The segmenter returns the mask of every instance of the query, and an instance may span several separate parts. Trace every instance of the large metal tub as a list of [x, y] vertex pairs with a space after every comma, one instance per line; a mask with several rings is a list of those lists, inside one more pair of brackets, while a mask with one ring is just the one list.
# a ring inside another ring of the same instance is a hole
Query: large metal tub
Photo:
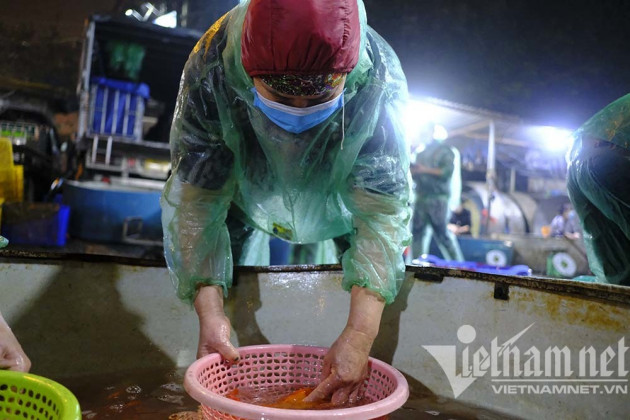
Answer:
[[[582, 284], [557, 280], [503, 277], [451, 270], [410, 267], [397, 302], [387, 307], [372, 355], [394, 365], [406, 375], [414, 392], [425, 392], [524, 418], [627, 418], [630, 411], [628, 392], [629, 351], [622, 355], [625, 365], [619, 363], [619, 355], [630, 342], [630, 289], [606, 285]], [[147, 369], [173, 369], [185, 367], [194, 360], [198, 330], [195, 313], [175, 297], [166, 269], [156, 262], [141, 266], [132, 260], [105, 261], [101, 258], [77, 260], [6, 257], [0, 259], [0, 307], [32, 360], [34, 372], [56, 379]], [[225, 308], [234, 325], [233, 340], [241, 346], [268, 342], [330, 345], [344, 327], [350, 295], [341, 290], [342, 273], [337, 266], [237, 270], [237, 280]], [[461, 373], [463, 353], [468, 349], [470, 364], [480, 346], [491, 352], [493, 339], [500, 345], [527, 329], [509, 349], [519, 349], [522, 365], [536, 348], [542, 352], [541, 368], [560, 368], [562, 363], [544, 360], [545, 349], [557, 347], [573, 357], [572, 373], [547, 376], [494, 376], [482, 366], [477, 379], [452, 379], [456, 386], [453, 390], [441, 365]], [[580, 349], [592, 347], [597, 375], [580, 378], [578, 362]], [[518, 386], [570, 385], [574, 388], [555, 388], [556, 394], [539, 395], [518, 390]], [[569, 393], [577, 389], [595, 391], [584, 394]], [[613, 373], [602, 376], [602, 363]]]

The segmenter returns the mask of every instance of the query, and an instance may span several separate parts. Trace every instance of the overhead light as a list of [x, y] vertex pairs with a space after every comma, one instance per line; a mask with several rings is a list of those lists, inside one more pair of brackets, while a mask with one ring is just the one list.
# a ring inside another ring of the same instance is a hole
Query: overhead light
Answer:
[[177, 11], [173, 11], [160, 16], [153, 21], [154, 24], [165, 27], [170, 28], [175, 28], [177, 25]]
[[139, 21], [143, 21], [143, 16], [133, 9], [128, 9], [125, 11], [125, 15], [128, 17], [132, 17], [138, 20]]
[[409, 99], [403, 112], [402, 117], [405, 133], [405, 140], [410, 147], [415, 147], [420, 143], [427, 142], [434, 133], [431, 132], [431, 126], [436, 118], [437, 110], [436, 106], [423, 101], [413, 99]]
[[565, 153], [572, 144], [571, 130], [549, 126], [537, 127], [537, 132], [538, 142], [542, 144], [548, 151]]

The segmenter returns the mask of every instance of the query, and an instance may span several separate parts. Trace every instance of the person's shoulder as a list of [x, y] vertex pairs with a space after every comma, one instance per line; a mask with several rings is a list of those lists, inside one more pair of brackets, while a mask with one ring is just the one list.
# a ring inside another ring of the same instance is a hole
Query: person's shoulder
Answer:
[[395, 52], [393, 48], [389, 44], [375, 29], [368, 25], [367, 26], [366, 33], [368, 45], [375, 51], [377, 51], [381, 54], [387, 55], [392, 54], [397, 57]]
[[435, 149], [436, 159], [443, 159], [452, 160], [456, 156], [455, 152], [452, 147], [442, 142], [437, 142], [436, 146], [435, 144]]
[[368, 26], [366, 32], [366, 42], [365, 47], [372, 62], [372, 70], [370, 73], [372, 78], [381, 82], [377, 85], [385, 86], [391, 90], [404, 90], [406, 93], [407, 87], [406, 79], [400, 61], [394, 50], [382, 36], [374, 29]]
[[189, 60], [196, 59], [200, 61], [209, 62], [213, 61], [218, 57], [225, 46], [226, 35], [228, 30], [231, 16], [234, 12], [234, 8], [226, 13], [210, 26], [210, 27], [198, 41], [194, 47], [190, 55]]

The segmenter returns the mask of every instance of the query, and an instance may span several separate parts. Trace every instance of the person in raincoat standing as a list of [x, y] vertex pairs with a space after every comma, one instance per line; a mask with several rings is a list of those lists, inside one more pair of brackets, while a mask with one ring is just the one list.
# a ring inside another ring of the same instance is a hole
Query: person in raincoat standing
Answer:
[[434, 238], [444, 259], [454, 261], [463, 261], [463, 256], [456, 237], [447, 227], [453, 210], [459, 203], [461, 195], [461, 175], [459, 157], [459, 151], [443, 143], [444, 137], [438, 135], [437, 126], [434, 126], [432, 140], [422, 149], [415, 156], [411, 171], [415, 186], [415, 202], [412, 225], [413, 239], [411, 250], [411, 258], [417, 258], [423, 254], [428, 254], [432, 237]]
[[567, 186], [570, 200], [580, 220], [590, 269], [599, 282], [630, 286], [630, 190], [628, 186], [630, 182], [630, 94], [615, 101], [597, 113], [580, 127], [573, 135], [573, 144], [568, 156]]
[[347, 246], [342, 255], [343, 288], [351, 292], [350, 311], [345, 329], [331, 347], [325, 361], [322, 382], [308, 398], [315, 400], [330, 397], [335, 404], [355, 399], [367, 371], [368, 354], [378, 332], [383, 306], [395, 299], [404, 277], [403, 249], [409, 243], [410, 197], [409, 160], [400, 120], [401, 110], [407, 96], [406, 80], [394, 51], [367, 23], [362, 0], [254, 0], [242, 2], [217, 21], [198, 42], [184, 68], [171, 134], [172, 172], [162, 195], [165, 258], [180, 299], [193, 303], [200, 321], [198, 357], [216, 351], [232, 362], [238, 360], [238, 352], [230, 342], [230, 323], [223, 311], [223, 301], [232, 283], [232, 265], [267, 265], [269, 234], [302, 245], [340, 237]]

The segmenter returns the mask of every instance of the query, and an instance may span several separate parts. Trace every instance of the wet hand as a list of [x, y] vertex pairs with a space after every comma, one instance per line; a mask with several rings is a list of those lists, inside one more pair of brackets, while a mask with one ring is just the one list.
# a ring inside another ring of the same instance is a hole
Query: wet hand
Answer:
[[28, 372], [31, 366], [31, 363], [17, 340], [10, 329], [5, 325], [0, 325], [0, 369], [6, 369], [15, 371]]
[[362, 332], [346, 327], [340, 336], [335, 342], [324, 359], [322, 374], [323, 381], [309, 395], [304, 401], [309, 402], [321, 401], [330, 397], [333, 405], [341, 405], [347, 402], [354, 404], [360, 397], [361, 386], [368, 374], [368, 357], [374, 339]]
[[231, 325], [230, 321], [223, 311], [223, 304], [222, 289], [215, 286], [201, 287], [198, 295], [195, 300], [195, 308], [199, 317], [200, 331], [197, 358], [216, 352], [220, 353], [224, 358], [233, 363], [239, 361], [239, 355], [237, 349], [230, 343]]
[[230, 342], [231, 325], [229, 320], [226, 315], [222, 314], [200, 316], [200, 334], [197, 354], [197, 358], [216, 352], [220, 353], [223, 357], [232, 363], [238, 361], [239, 357], [238, 351]]

